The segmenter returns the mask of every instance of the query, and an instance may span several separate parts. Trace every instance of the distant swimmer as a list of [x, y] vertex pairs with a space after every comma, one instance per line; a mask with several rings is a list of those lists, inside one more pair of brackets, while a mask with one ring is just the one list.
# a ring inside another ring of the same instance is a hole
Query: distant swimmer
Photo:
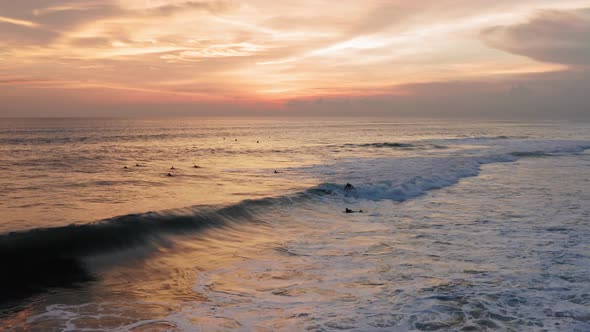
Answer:
[[172, 177], [173, 175], [170, 173], [167, 174], [168, 177]]
[[135, 166], [138, 167], [142, 166], [138, 163], [137, 162]]
[[259, 141], [255, 142], [258, 143], [259, 143]]
[[173, 170], [175, 169], [173, 165], [170, 169]]
[[350, 208], [346, 208], [345, 211], [345, 213], [363, 213], [363, 210], [361, 209], [357, 211], [349, 209]]
[[348, 183], [344, 186], [344, 190], [346, 191], [349, 191], [356, 190], [356, 189], [352, 184]]
[[236, 138], [235, 141], [238, 141]]
[[274, 173], [277, 174], [282, 173], [276, 170], [274, 170]]

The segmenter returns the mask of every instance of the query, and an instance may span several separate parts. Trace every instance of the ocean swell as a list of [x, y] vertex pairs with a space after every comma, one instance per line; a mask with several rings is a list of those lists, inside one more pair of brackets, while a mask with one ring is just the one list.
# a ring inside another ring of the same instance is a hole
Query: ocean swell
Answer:
[[[327, 208], [338, 208], [351, 200], [392, 200], [400, 202], [423, 194], [428, 191], [454, 185], [463, 178], [478, 175], [483, 164], [514, 161], [520, 157], [547, 156], [556, 153], [578, 153], [589, 147], [588, 142], [555, 142], [530, 144], [514, 143], [506, 139], [507, 145], [500, 149], [480, 154], [452, 156], [446, 155], [421, 157], [364, 159], [360, 158], [334, 163], [303, 167], [302, 171], [309, 172], [326, 181], [322, 184], [299, 193], [269, 198], [243, 201], [237, 204], [226, 206], [199, 206], [178, 210], [126, 215], [92, 223], [52, 228], [36, 229], [0, 235], [0, 259], [3, 265], [3, 271], [0, 275], [0, 292], [5, 300], [41, 291], [50, 287], [67, 286], [92, 279], [84, 264], [84, 259], [89, 256], [138, 247], [163, 246], [173, 242], [172, 236], [195, 232], [212, 227], [228, 227], [233, 223], [256, 222], [258, 213], [263, 213], [270, 207], [292, 206], [309, 200], [330, 204]], [[344, 190], [344, 184], [350, 182], [355, 186], [355, 190]]]

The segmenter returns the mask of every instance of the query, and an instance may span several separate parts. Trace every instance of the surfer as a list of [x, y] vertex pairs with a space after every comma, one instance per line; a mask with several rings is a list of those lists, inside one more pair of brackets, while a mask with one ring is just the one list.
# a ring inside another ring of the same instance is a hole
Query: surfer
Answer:
[[170, 169], [173, 170], [175, 169], [173, 165]]
[[193, 165], [193, 168], [199, 168], [201, 167], [197, 165]]
[[172, 177], [173, 175], [170, 173], [167, 174], [168, 177]]
[[123, 169], [128, 169], [128, 167], [126, 166], [124, 166]]
[[357, 210], [359, 211], [352, 210], [348, 208], [346, 208], [345, 211], [345, 213], [363, 213], [363, 210], [361, 209]]
[[344, 190], [346, 191], [349, 191], [356, 190], [356, 189], [352, 184], [348, 183], [344, 186]]

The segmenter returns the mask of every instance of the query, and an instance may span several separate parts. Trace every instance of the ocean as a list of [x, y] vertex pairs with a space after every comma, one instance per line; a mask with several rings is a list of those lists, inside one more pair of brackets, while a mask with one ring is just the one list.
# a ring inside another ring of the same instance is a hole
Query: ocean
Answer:
[[0, 119], [0, 260], [0, 331], [307, 331], [590, 331], [590, 149], [590, 123], [550, 122], [405, 120], [382, 118], [188, 118], [94, 119]]

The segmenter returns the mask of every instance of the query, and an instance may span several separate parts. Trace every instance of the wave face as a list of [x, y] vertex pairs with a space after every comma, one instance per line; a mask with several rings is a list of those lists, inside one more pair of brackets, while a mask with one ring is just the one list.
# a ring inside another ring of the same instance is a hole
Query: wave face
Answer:
[[237, 222], [241, 223], [253, 221], [252, 216], [258, 209], [284, 203], [287, 198], [249, 200], [226, 207], [204, 206], [176, 210], [127, 215], [100, 221], [94, 223], [51, 228], [43, 228], [0, 235], [0, 259], [5, 270], [11, 272], [0, 274], [0, 291], [6, 300], [37, 292], [49, 287], [69, 285], [79, 282], [92, 280], [93, 276], [86, 272], [84, 258], [86, 257], [140, 247], [145, 251], [161, 246], [166, 246], [171, 240], [170, 236], [195, 232], [212, 227], [224, 227]]

